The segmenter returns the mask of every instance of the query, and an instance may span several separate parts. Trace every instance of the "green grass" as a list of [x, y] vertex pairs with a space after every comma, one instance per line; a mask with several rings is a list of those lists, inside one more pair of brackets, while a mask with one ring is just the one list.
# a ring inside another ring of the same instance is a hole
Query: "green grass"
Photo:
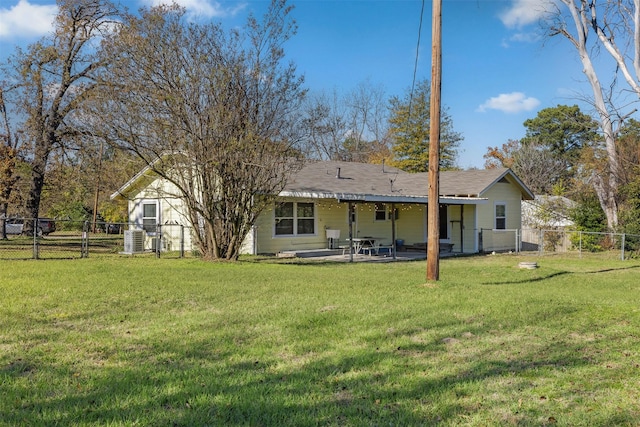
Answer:
[[523, 257], [504, 255], [441, 260], [441, 281], [425, 284], [426, 262], [354, 264], [271, 262], [251, 258], [239, 263], [206, 263], [195, 259], [93, 258], [77, 260], [1, 261], [0, 267], [0, 426], [64, 425], [73, 426], [335, 425], [346, 426], [393, 425], [558, 425], [585, 426], [638, 425], [640, 418], [640, 261], [538, 258], [538, 270], [522, 270], [516, 267]]

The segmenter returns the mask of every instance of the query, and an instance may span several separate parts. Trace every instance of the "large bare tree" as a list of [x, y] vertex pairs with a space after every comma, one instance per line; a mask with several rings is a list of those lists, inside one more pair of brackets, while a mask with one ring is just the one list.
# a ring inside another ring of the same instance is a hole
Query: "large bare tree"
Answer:
[[370, 161], [379, 150], [380, 145], [386, 145], [388, 133], [388, 108], [384, 88], [380, 85], [374, 85], [370, 80], [365, 80], [346, 93], [340, 93], [336, 88], [329, 92], [320, 92], [308, 97], [303, 108], [303, 128], [305, 133], [304, 146], [306, 155], [311, 158], [366, 162]]
[[[631, 90], [640, 97], [640, 0], [559, 0], [547, 3], [554, 6], [546, 17], [551, 36], [558, 35], [566, 38], [576, 49], [592, 93], [591, 101], [599, 119], [604, 142], [602, 149], [601, 165], [591, 176], [591, 180], [601, 205], [606, 215], [609, 228], [614, 229], [618, 223], [620, 172], [619, 158], [616, 149], [616, 130], [630, 113], [627, 100], [621, 100], [620, 95], [625, 91], [618, 86], [618, 75], [621, 74]], [[606, 59], [606, 56], [597, 56], [602, 51], [606, 51], [613, 61], [610, 74], [600, 72], [594, 61]], [[609, 82], [602, 82], [602, 75], [613, 75], [614, 79]]]
[[[8, 88], [5, 92], [5, 101], [11, 104], [20, 123], [19, 127], [24, 131], [24, 138], [31, 151], [25, 157], [29, 159], [31, 169], [30, 188], [26, 204], [27, 214], [33, 218], [38, 218], [47, 167], [51, 153], [63, 143], [67, 134], [72, 133], [74, 116], [96, 88], [95, 78], [104, 69], [105, 61], [97, 55], [101, 38], [111, 30], [113, 21], [118, 15], [118, 11], [108, 0], [58, 0], [58, 11], [53, 34], [29, 46], [26, 52], [18, 49], [3, 71]], [[33, 223], [27, 221], [26, 228], [29, 233]]]
[[130, 17], [109, 40], [110, 49], [106, 53], [115, 61], [103, 78], [105, 87], [112, 85], [103, 94], [94, 115], [101, 118], [108, 138], [138, 156], [158, 175], [173, 184], [176, 189], [171, 195], [180, 198], [187, 208], [197, 243], [204, 258], [234, 260], [239, 256], [242, 243], [258, 216], [272, 199], [284, 186], [289, 176], [299, 165], [295, 133], [298, 108], [304, 94], [301, 77], [297, 76], [294, 64], [283, 64], [283, 45], [295, 32], [295, 23], [289, 17], [291, 9], [284, 0], [274, 0], [260, 21], [251, 15], [243, 28], [225, 31], [220, 24], [186, 22], [183, 8], [163, 6], [142, 10], [140, 17]]

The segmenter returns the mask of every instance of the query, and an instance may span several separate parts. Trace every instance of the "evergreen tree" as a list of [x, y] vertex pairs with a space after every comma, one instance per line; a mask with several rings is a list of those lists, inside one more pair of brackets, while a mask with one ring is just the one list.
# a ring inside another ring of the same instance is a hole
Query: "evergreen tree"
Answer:
[[[417, 84], [413, 94], [408, 90], [403, 99], [394, 96], [390, 101], [391, 105], [390, 122], [391, 149], [393, 156], [392, 165], [409, 172], [428, 172], [430, 129], [430, 85], [427, 79]], [[456, 168], [458, 148], [463, 139], [462, 135], [454, 130], [452, 119], [445, 107], [441, 113], [440, 160], [440, 169], [447, 170]]]

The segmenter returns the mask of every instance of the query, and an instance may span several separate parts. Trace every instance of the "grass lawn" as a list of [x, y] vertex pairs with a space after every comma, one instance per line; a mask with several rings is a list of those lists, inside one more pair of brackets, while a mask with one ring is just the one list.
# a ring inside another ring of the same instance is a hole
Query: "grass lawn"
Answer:
[[518, 261], [533, 261], [512, 254], [441, 260], [441, 281], [425, 284], [426, 262], [355, 264], [272, 262], [250, 259], [237, 263], [206, 263], [195, 259], [93, 258], [76, 260], [4, 261], [0, 262], [0, 426], [62, 425], [164, 426], [247, 425], [256, 426], [489, 425], [640, 426], [640, 261], [577, 259], [553, 257], [535, 259], [541, 267], [535, 270], [518, 269]]

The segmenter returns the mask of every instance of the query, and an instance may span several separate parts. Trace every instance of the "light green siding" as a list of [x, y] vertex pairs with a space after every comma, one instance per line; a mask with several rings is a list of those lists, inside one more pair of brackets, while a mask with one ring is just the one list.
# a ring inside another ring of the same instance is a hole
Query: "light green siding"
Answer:
[[314, 202], [315, 212], [315, 231], [314, 235], [296, 236], [275, 236], [275, 211], [273, 206], [263, 211], [256, 224], [255, 243], [256, 252], [260, 254], [274, 254], [282, 251], [327, 248], [326, 229], [341, 229], [340, 241], [345, 240], [348, 235], [348, 225], [347, 206], [331, 199], [281, 199], [281, 201]]
[[[482, 195], [488, 199], [489, 203], [479, 206], [478, 223], [478, 230], [482, 235], [481, 250], [486, 251], [495, 251], [512, 250], [516, 249], [516, 233], [512, 230], [521, 229], [521, 201], [522, 195], [516, 187], [506, 182], [498, 182]], [[506, 218], [505, 231], [494, 231], [496, 227], [495, 220], [495, 211], [497, 203], [506, 205]]]
[[477, 207], [476, 205], [450, 205], [448, 208], [448, 218], [449, 236], [448, 243], [453, 244], [452, 252], [463, 253], [472, 253], [477, 252], [476, 241], [475, 218]]
[[[257, 253], [271, 254], [283, 251], [326, 248], [328, 244], [325, 229], [340, 230], [340, 245], [346, 244], [349, 234], [349, 227], [348, 202], [340, 202], [332, 199], [320, 199], [315, 201], [316, 213], [316, 232], [314, 236], [276, 236], [274, 230], [275, 217], [273, 208], [265, 210], [258, 221], [256, 229]], [[396, 239], [401, 239], [406, 244], [426, 242], [426, 209], [425, 205], [409, 204], [397, 204], [398, 217], [395, 222], [396, 230]], [[392, 244], [392, 220], [388, 217], [384, 220], [375, 220], [375, 205], [371, 203], [354, 203], [355, 215], [355, 221], [352, 225], [352, 232], [354, 237], [366, 237], [370, 236], [382, 239], [383, 244]], [[285, 201], [293, 201], [297, 199], [281, 199]], [[391, 204], [386, 208], [391, 213]]]
[[[181, 249], [181, 240], [184, 239], [184, 250], [192, 250], [192, 231], [189, 223], [184, 204], [181, 199], [174, 197], [178, 190], [174, 185], [163, 179], [157, 177], [153, 182], [136, 193], [131, 194], [128, 203], [129, 221], [133, 223], [135, 228], [141, 228], [141, 211], [143, 203], [156, 201], [158, 205], [158, 221], [161, 226], [162, 238], [162, 251], [177, 251]], [[151, 234], [146, 236], [145, 247], [150, 250], [153, 246], [153, 239], [158, 236]]]
[[426, 205], [412, 204], [400, 204], [399, 207], [399, 218], [396, 222], [396, 238], [402, 240], [405, 246], [419, 243], [425, 243], [427, 240], [427, 216]]

